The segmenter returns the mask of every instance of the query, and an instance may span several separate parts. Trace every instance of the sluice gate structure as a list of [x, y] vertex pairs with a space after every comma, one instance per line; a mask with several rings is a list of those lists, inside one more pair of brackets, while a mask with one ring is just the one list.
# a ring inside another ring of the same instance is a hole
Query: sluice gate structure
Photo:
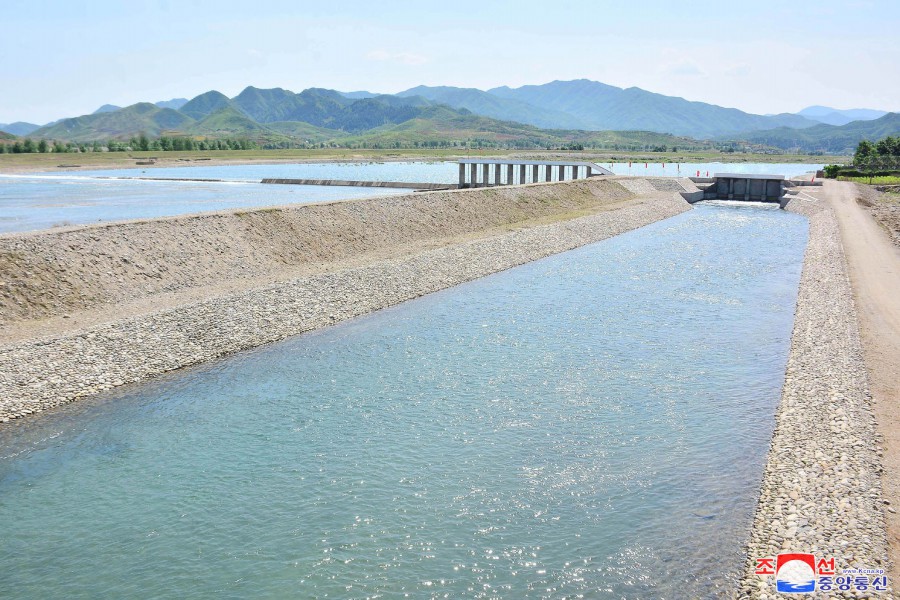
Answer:
[[703, 193], [698, 194], [688, 202], [713, 199], [764, 202], [780, 202], [784, 195], [787, 183], [783, 175], [761, 174], [716, 173], [714, 177], [708, 178], [691, 177], [691, 179]]
[[700, 191], [684, 196], [691, 203], [701, 200], [726, 200], [781, 203], [782, 208], [787, 201], [786, 195], [795, 195], [799, 192], [798, 188], [813, 186], [821, 186], [822, 182], [814, 176], [810, 179], [800, 177], [792, 179], [786, 179], [784, 175], [762, 174], [717, 173], [712, 177], [707, 178], [693, 177], [689, 178], [696, 184]]

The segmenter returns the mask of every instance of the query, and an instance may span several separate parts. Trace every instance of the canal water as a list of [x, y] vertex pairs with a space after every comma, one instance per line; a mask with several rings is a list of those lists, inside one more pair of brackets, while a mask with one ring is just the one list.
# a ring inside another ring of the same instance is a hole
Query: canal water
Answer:
[[0, 428], [0, 598], [232, 597], [394, 598], [718, 597], [731, 588], [740, 569], [783, 377], [807, 232], [807, 220], [769, 206], [700, 204], [687, 213], [599, 243], [550, 257], [332, 327], [117, 391]]
[[[129, 219], [143, 219], [207, 211], [291, 204], [302, 204], [368, 196], [410, 193], [399, 189], [278, 185], [265, 185], [258, 183], [265, 178], [294, 178], [447, 183], [458, 182], [458, 165], [454, 162], [372, 162], [368, 163], [325, 163], [206, 166], [85, 171], [23, 175], [0, 175], [0, 233], [28, 231], [57, 227]], [[603, 163], [616, 174], [642, 176], [694, 176], [698, 172], [705, 176], [707, 172], [776, 173], [790, 177], [819, 169], [821, 165], [808, 164], [720, 163]], [[139, 177], [225, 180], [220, 182], [134, 180], [128, 177]]]

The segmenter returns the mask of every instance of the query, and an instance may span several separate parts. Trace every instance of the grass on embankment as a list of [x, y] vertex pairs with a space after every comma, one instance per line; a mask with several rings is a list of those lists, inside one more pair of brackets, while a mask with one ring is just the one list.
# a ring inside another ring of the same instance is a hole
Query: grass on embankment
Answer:
[[137, 161], [143, 162], [153, 158], [157, 160], [157, 166], [198, 166], [207, 163], [231, 163], [363, 160], [451, 160], [458, 157], [492, 157], [509, 156], [526, 157], [538, 160], [584, 160], [598, 162], [665, 162], [669, 163], [706, 162], [753, 163], [813, 163], [826, 164], [847, 162], [847, 157], [830, 156], [723, 153], [713, 151], [649, 153], [602, 151], [531, 151], [440, 149], [331, 149], [241, 150], [236, 151], [128, 152], [115, 152], [0, 154], [0, 172], [52, 171], [75, 167], [89, 169], [151, 167], [151, 165], [136, 165]]
[[877, 185], [896, 185], [900, 184], [900, 176], [894, 175], [889, 175], [887, 176], [876, 176], [872, 177], [864, 176], [856, 176], [852, 177], [842, 176], [838, 177], [838, 180], [843, 181], [848, 181], [858, 183]]

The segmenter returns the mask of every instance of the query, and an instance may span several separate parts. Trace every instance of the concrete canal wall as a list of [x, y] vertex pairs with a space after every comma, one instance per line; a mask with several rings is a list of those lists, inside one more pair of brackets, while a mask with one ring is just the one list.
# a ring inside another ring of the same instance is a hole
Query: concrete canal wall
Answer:
[[[689, 210], [678, 192], [650, 182], [593, 179], [513, 188], [436, 192], [294, 207], [201, 215], [0, 237], [0, 254], [6, 262], [3, 300], [5, 341], [0, 346], [0, 421], [5, 422], [125, 384], [319, 328], [555, 253], [598, 241]], [[43, 335], [34, 335], [45, 322], [65, 327]]]

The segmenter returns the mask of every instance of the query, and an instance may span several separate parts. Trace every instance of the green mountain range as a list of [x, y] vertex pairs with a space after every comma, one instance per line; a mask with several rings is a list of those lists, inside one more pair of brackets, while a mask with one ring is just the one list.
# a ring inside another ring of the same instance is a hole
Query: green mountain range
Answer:
[[142, 132], [151, 137], [157, 137], [167, 132], [181, 131], [192, 124], [194, 120], [179, 111], [167, 108], [160, 108], [150, 103], [140, 103], [117, 110], [62, 120], [54, 124], [46, 126], [31, 133], [32, 137], [80, 142], [111, 139], [127, 139]]
[[227, 108], [232, 108], [239, 111], [228, 97], [221, 93], [213, 90], [200, 95], [192, 99], [182, 106], [178, 111], [183, 114], [195, 120], [201, 120], [220, 110]]
[[122, 108], [123, 107], [115, 105], [109, 104], [104, 104], [94, 111], [92, 114], [98, 114], [110, 112], [113, 112]]
[[420, 116], [399, 124], [382, 126], [355, 136], [349, 136], [339, 140], [345, 144], [367, 143], [385, 146], [417, 144], [428, 146], [444, 143], [454, 145], [467, 141], [483, 142], [521, 148], [568, 146], [589, 146], [593, 144], [606, 148], [639, 149], [649, 147], [670, 149], [676, 147], [685, 150], [711, 149], [715, 146], [709, 142], [653, 132], [629, 131], [596, 131], [545, 129], [511, 121], [503, 121], [452, 109], [446, 106], [435, 106], [424, 110]]
[[794, 114], [767, 116], [749, 114], [739, 110], [652, 93], [635, 87], [624, 89], [593, 81], [592, 80], [556, 81], [542, 85], [533, 85], [517, 88], [501, 87], [488, 90], [489, 94], [502, 98], [519, 101], [535, 107], [566, 113], [578, 119], [577, 128], [596, 130], [641, 130], [663, 132], [700, 138], [784, 126], [799, 128], [813, 126], [816, 122]]
[[507, 121], [513, 121], [548, 129], [587, 129], [579, 118], [562, 111], [538, 107], [518, 100], [505, 98], [474, 88], [436, 87], [419, 86], [400, 93], [396, 96], [404, 97], [417, 96], [458, 109], [465, 109], [476, 114]]
[[246, 138], [263, 138], [272, 131], [248, 117], [229, 103], [220, 107], [205, 115], [199, 115], [195, 123], [183, 126], [183, 131], [188, 134], [202, 136], [225, 138], [241, 137]]
[[858, 143], [865, 139], [874, 141], [900, 133], [900, 113], [888, 113], [875, 120], [854, 121], [841, 126], [822, 124], [798, 130], [785, 127], [743, 134], [735, 138], [720, 138], [724, 140], [733, 139], [788, 150], [796, 149], [806, 152], [819, 152], [837, 154], [852, 154]]
[[405, 122], [420, 116], [437, 105], [420, 97], [402, 97], [385, 95], [352, 99], [331, 90], [311, 88], [297, 94], [277, 88], [268, 90], [249, 87], [232, 100], [218, 91], [206, 92], [185, 103], [178, 110], [142, 103], [119, 109], [102, 107], [94, 114], [63, 120], [30, 132], [33, 137], [81, 142], [110, 139], [128, 139], [141, 133], [154, 137], [165, 134], [177, 134], [219, 137], [245, 137], [271, 141], [297, 137], [317, 140], [332, 139]]
[[0, 132], [2, 132], [16, 136], [27, 136], [41, 127], [40, 125], [24, 122], [17, 122], [13, 123], [7, 124], [0, 123]]
[[[190, 135], [200, 137], [247, 137], [263, 143], [347, 143], [410, 144], [478, 140], [518, 147], [570, 144], [621, 144], [627, 146], [676, 146], [702, 148], [739, 140], [755, 145], [844, 152], [861, 139], [877, 139], [883, 130], [895, 135], [893, 120], [855, 121], [836, 128], [799, 115], [753, 115], [738, 110], [656, 94], [636, 88], [623, 89], [586, 79], [515, 88], [501, 87], [485, 91], [467, 88], [421, 86], [393, 95], [358, 92], [346, 93], [313, 87], [297, 93], [279, 88], [263, 89], [250, 86], [232, 99], [213, 89], [186, 102], [181, 98], [155, 104], [141, 103], [122, 108], [106, 104], [91, 115], [61, 120], [27, 133], [35, 137], [80, 142], [111, 139], [126, 140], [141, 133], [154, 137], [162, 135]], [[854, 111], [844, 111], [836, 118], [826, 106], [805, 109], [810, 116], [829, 119], [850, 117]], [[862, 111], [861, 117], [871, 116], [873, 111]]]
[[798, 112], [797, 114], [818, 122], [838, 126], [847, 124], [854, 121], [863, 120], [874, 120], [883, 116], [888, 113], [885, 111], [869, 109], [856, 109], [842, 110], [824, 106], [810, 106]]

